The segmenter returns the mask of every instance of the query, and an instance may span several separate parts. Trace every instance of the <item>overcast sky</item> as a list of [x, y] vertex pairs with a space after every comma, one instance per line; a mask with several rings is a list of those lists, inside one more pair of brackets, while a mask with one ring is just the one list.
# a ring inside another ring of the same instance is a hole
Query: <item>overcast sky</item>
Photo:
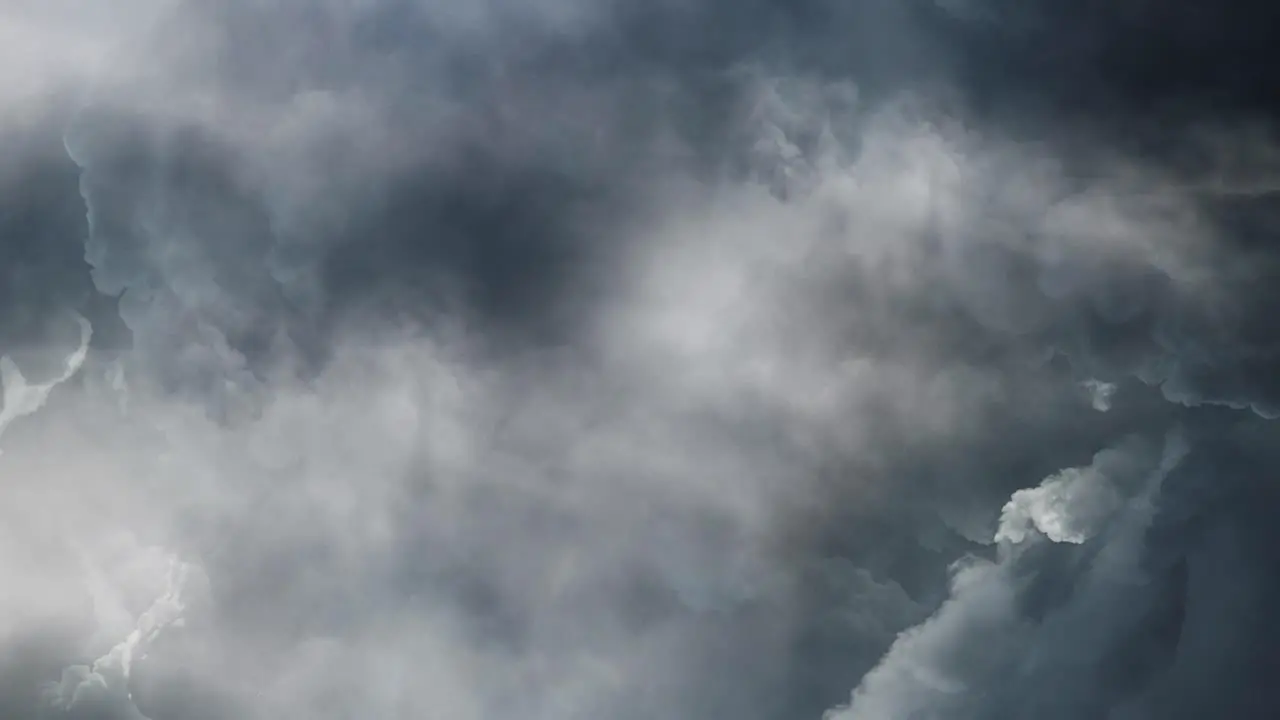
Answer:
[[1119, 720], [1280, 717], [1280, 523], [1280, 251], [1280, 170], [1270, 6], [1033, 0], [0, 0], [0, 717], [93, 720], [493, 720]]

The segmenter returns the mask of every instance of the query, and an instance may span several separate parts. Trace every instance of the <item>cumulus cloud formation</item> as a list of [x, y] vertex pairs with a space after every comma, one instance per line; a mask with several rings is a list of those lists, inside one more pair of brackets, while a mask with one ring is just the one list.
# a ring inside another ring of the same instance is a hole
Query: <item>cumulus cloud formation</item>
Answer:
[[[1163, 605], [1183, 589], [1141, 565], [1141, 544], [1152, 519], [1154, 500], [1167, 474], [1176, 467], [1185, 451], [1178, 436], [1170, 437], [1161, 455], [1143, 461], [1128, 454], [1143, 452], [1139, 447], [1111, 450], [1126, 457], [1099, 456], [1092, 467], [1055, 476], [1033, 490], [1019, 490], [1007, 506], [995, 541], [1004, 543], [997, 561], [971, 560], [954, 566], [951, 596], [928, 621], [899, 636], [879, 666], [865, 676], [848, 708], [827, 714], [834, 720], [887, 717], [1099, 717], [1120, 706], [1133, 676], [1152, 672], [1162, 659], [1144, 655], [1117, 663], [1115, 654], [1133, 651], [1115, 646], [1116, 639], [1152, 622], [1168, 623]], [[1067, 577], [1056, 597], [1039, 597], [1044, 580], [1028, 573], [1044, 572], [1045, 557], [1027, 544], [1037, 540], [1082, 545], [1096, 533], [1107, 533], [1105, 546], [1062, 560]], [[1116, 486], [1096, 487], [1109, 481], [1106, 472], [1134, 487], [1127, 497]], [[1081, 684], [1091, 687], [1089, 694], [1076, 692]], [[1029, 535], [1029, 524], [1039, 532]]]
[[1142, 4], [1087, 3], [1066, 13], [1043, 2], [657, 2], [370, 0], [361, 2], [126, 0], [107, 9], [85, 2], [0, 0], [0, 224], [0, 573], [0, 716], [145, 720], [409, 717], [896, 719], [1274, 717], [1280, 704], [1267, 675], [1276, 658], [1276, 430], [1274, 193], [1278, 172], [1263, 9], [1162, 10]]

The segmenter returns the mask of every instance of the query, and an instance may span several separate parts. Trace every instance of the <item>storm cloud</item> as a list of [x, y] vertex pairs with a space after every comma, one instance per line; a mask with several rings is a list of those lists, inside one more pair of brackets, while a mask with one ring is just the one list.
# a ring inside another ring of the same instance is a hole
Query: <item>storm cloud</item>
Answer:
[[1277, 169], [1268, 8], [1162, 8], [1149, 3], [1007, 3], [994, 0], [651, 2], [397, 0], [265, 2], [0, 0], [0, 377], [0, 716], [153, 720], [236, 718], [706, 718], [834, 720], [1275, 717], [1280, 561], [1275, 548], [1279, 344], [1272, 327], [1280, 260], [1272, 245]]

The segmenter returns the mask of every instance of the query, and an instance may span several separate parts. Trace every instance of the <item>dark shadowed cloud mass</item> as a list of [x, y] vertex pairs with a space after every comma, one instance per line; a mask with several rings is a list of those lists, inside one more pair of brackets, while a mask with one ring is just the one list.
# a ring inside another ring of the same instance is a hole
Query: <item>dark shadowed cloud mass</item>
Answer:
[[1280, 125], [1271, 75], [1278, 10], [1265, 5], [961, 0], [222, 0], [0, 0], [0, 720], [323, 720], [382, 718], [581, 720], [1122, 720], [1280, 717], [1280, 523], [1280, 247]]

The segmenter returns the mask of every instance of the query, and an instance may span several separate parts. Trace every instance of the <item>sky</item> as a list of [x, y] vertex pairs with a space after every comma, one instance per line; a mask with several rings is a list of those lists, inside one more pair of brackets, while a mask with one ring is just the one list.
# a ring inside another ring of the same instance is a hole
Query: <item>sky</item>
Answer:
[[590, 719], [641, 720], [1120, 720], [1279, 717], [1280, 602], [1280, 336], [1271, 320], [1280, 305], [1280, 142], [1270, 33], [1280, 10], [1258, 5], [1024, 0], [115, 0], [0, 0], [0, 718], [97, 720]]

